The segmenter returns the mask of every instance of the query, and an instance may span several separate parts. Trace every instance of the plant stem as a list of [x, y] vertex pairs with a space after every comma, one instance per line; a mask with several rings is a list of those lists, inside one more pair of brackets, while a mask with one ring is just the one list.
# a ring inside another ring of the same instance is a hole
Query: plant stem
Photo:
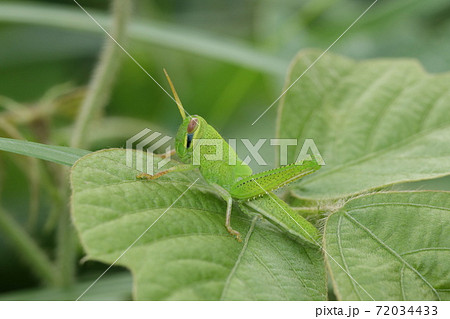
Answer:
[[[125, 39], [126, 25], [131, 9], [131, 0], [112, 0], [112, 6], [113, 24], [110, 33], [112, 38], [108, 37], [105, 45], [100, 55], [99, 60], [89, 85], [85, 99], [83, 101], [80, 111], [76, 120], [71, 141], [72, 146], [88, 148], [87, 137], [93, 118], [99, 116], [109, 100], [120, 64], [122, 52], [116, 41], [122, 45]], [[60, 208], [64, 210], [60, 216], [57, 238], [57, 260], [63, 286], [70, 285], [73, 281], [75, 273], [76, 261], [75, 263], [77, 242], [75, 235], [75, 231], [71, 222], [69, 212], [64, 206]], [[67, 185], [68, 175], [65, 169], [62, 175], [64, 177], [61, 181], [61, 185]], [[67, 187], [63, 186], [65, 192], [68, 192]], [[67, 193], [65, 198], [68, 198]]]
[[[77, 242], [74, 229], [70, 219], [70, 211], [65, 203], [58, 208], [62, 211], [59, 217], [59, 222], [57, 230], [57, 248], [56, 255], [59, 273], [61, 279], [60, 286], [70, 286], [74, 281], [76, 265], [76, 252]], [[68, 191], [67, 182], [69, 174], [67, 168], [63, 167], [61, 169], [61, 174], [64, 178], [59, 183], [63, 185], [61, 188], [62, 198], [68, 198]]]
[[117, 44], [118, 43], [122, 45], [125, 39], [126, 29], [126, 25], [131, 9], [131, 0], [113, 0], [112, 5], [113, 25], [110, 33], [113, 40], [108, 37], [106, 44], [100, 55], [98, 63], [90, 82], [87, 94], [84, 100], [77, 118], [71, 141], [72, 147], [85, 147], [86, 139], [92, 119], [102, 111], [109, 99], [116, 78], [116, 74], [119, 68], [122, 54], [121, 49]]
[[58, 285], [59, 281], [59, 277], [55, 267], [44, 252], [40, 248], [19, 223], [16, 222], [4, 209], [0, 207], [0, 228], [5, 236], [10, 240], [13, 245], [15, 245], [20, 255], [29, 265], [31, 270], [45, 283], [51, 285]]

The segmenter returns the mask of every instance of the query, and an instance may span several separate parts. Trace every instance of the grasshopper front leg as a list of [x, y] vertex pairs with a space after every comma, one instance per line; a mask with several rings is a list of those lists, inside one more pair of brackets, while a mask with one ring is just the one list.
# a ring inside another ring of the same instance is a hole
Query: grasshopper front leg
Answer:
[[161, 154], [153, 154], [153, 156], [160, 157], [161, 159], [165, 159], [165, 158], [174, 156], [176, 154], [176, 150], [174, 149], [171, 150]]
[[165, 170], [159, 172], [153, 175], [145, 173], [141, 173], [136, 176], [138, 179], [142, 179], [151, 180], [156, 179], [162, 176], [171, 172], [174, 172], [191, 170], [195, 169], [195, 166], [188, 164], [180, 164], [182, 165], [177, 165], [169, 168]]
[[227, 203], [226, 217], [225, 226], [228, 232], [233, 236], [235, 236], [238, 241], [241, 242], [241, 237], [239, 232], [235, 230], [231, 227], [231, 216], [232, 206], [233, 200], [230, 194], [225, 189], [220, 186], [216, 184], [212, 184], [215, 189], [219, 192], [221, 196]]

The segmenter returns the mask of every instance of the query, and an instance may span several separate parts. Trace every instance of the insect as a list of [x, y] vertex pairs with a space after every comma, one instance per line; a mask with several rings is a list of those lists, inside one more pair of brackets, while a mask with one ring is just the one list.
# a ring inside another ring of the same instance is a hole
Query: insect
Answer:
[[[239, 159], [234, 149], [229, 146], [219, 133], [199, 115], [187, 116], [172, 82], [165, 69], [164, 71], [183, 120], [176, 135], [175, 148], [169, 155], [176, 153], [183, 164], [177, 165], [152, 175], [144, 173], [137, 175], [137, 179], [152, 180], [172, 172], [198, 169], [206, 181], [213, 186], [227, 203], [225, 226], [229, 233], [241, 241], [241, 234], [231, 227], [231, 215], [233, 200], [238, 201], [240, 208], [247, 213], [257, 212], [273, 223], [291, 234], [309, 242], [316, 244], [319, 236], [318, 230], [309, 222], [293, 210], [283, 201], [275, 195], [272, 191], [318, 170], [321, 166], [315, 161], [311, 160], [292, 164], [255, 174], [249, 166]], [[211, 160], [211, 155], [221, 153], [220, 159]]]

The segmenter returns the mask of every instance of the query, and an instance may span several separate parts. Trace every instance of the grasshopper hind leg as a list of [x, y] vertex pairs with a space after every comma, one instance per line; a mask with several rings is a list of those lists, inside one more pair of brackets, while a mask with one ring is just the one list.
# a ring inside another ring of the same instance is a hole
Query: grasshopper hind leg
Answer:
[[231, 195], [229, 199], [227, 199], [227, 204], [226, 219], [225, 226], [228, 232], [233, 236], [235, 236], [238, 241], [241, 242], [242, 240], [239, 232], [235, 230], [231, 227], [231, 216], [232, 204], [232, 200]]
[[226, 217], [225, 222], [225, 226], [228, 232], [233, 236], [235, 236], [238, 241], [241, 242], [242, 240], [239, 232], [235, 230], [231, 227], [231, 216], [233, 200], [231, 196], [225, 189], [220, 186], [216, 184], [212, 184], [218, 191], [222, 197], [227, 203]]

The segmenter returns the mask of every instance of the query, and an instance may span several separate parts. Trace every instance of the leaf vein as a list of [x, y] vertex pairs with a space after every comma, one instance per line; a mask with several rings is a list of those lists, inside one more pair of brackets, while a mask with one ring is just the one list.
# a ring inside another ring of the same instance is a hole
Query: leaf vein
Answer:
[[243, 256], [245, 253], [247, 249], [250, 238], [251, 235], [254, 229], [256, 222], [259, 217], [255, 216], [253, 219], [244, 241], [244, 243], [240, 253], [237, 258], [235, 264], [231, 270], [229, 275], [226, 280], [221, 296], [220, 300], [224, 300], [226, 294], [229, 288], [229, 286], [231, 282], [231, 280], [240, 264]]
[[338, 245], [339, 253], [340, 256], [344, 265], [346, 274], [349, 278], [354, 290], [359, 299], [359, 300], [363, 300], [358, 290], [354, 281], [354, 276], [350, 276], [350, 271], [347, 263], [343, 253], [341, 235], [341, 229], [342, 215], [340, 215], [338, 220], [337, 233], [336, 231], [337, 237], [337, 241]]
[[385, 249], [389, 252], [395, 257], [402, 263], [415, 273], [424, 283], [430, 287], [433, 292], [437, 297], [440, 302], [440, 296], [436, 290], [426, 278], [416, 269], [410, 264], [398, 253], [390, 247], [379, 238], [369, 229], [363, 225], [353, 217], [348, 213], [350, 212], [344, 212], [344, 215], [367, 233]]
[[255, 252], [251, 252], [251, 253], [255, 258], [265, 269], [274, 280], [277, 284], [280, 290], [283, 294], [284, 296], [284, 300], [288, 300], [287, 296], [280, 282], [277, 278], [273, 272], [266, 264]]

